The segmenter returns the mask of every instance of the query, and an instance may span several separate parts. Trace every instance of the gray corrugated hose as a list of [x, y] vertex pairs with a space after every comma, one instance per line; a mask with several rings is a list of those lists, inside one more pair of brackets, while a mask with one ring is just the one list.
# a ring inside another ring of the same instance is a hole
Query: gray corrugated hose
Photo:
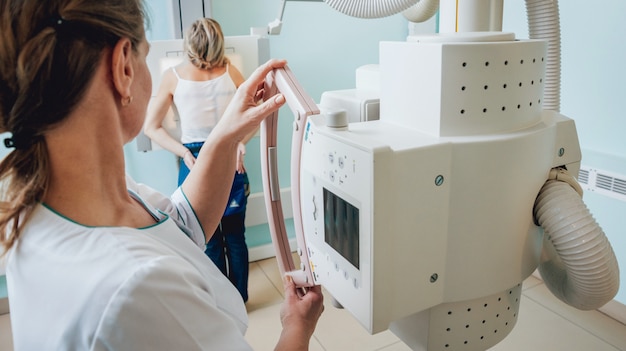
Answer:
[[[542, 259], [539, 266], [539, 271], [546, 285], [554, 295], [567, 304], [582, 310], [596, 309], [613, 299], [619, 289], [619, 269], [616, 257], [603, 231], [592, 216], [582, 200], [582, 191], [576, 180], [563, 169], [554, 169], [538, 195], [534, 211], [536, 222], [543, 227], [545, 232]], [[547, 110], [560, 111], [561, 50], [558, 0], [526, 0], [526, 6], [530, 38], [547, 40], [548, 46], [543, 103], [543, 108]]]
[[347, 15], [360, 18], [380, 18], [390, 16], [405, 10], [416, 4], [420, 0], [355, 0], [323, 0], [334, 9]]
[[612, 248], [600, 226], [596, 222], [583, 202], [581, 196], [577, 191], [580, 187], [574, 178], [561, 169], [553, 169], [549, 179], [543, 186], [536, 200], [534, 210], [535, 221], [544, 229], [544, 245], [539, 270], [545, 284], [554, 295], [565, 303], [582, 310], [597, 309], [613, 299], [619, 288], [619, 267]]
[[543, 103], [543, 108], [547, 110], [560, 111], [560, 84], [561, 74], [560, 70], [561, 64], [560, 58], [561, 52], [559, 11], [557, 0], [526, 0], [526, 7], [529, 31], [529, 37], [532, 39], [540, 39], [547, 40], [548, 44], [548, 50], [546, 60], [546, 68]]
[[402, 15], [408, 20], [412, 22], [418, 23], [426, 21], [436, 14], [439, 8], [439, 0], [420, 0], [416, 4], [412, 6], [408, 9], [402, 12]]

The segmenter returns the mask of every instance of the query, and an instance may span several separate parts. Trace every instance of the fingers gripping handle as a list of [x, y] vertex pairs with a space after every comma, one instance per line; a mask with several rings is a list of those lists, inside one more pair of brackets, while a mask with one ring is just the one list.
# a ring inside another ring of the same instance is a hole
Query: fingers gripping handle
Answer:
[[268, 213], [268, 222], [273, 244], [276, 252], [278, 264], [282, 275], [290, 275], [298, 287], [314, 286], [314, 281], [303, 231], [300, 201], [300, 157], [305, 127], [307, 119], [310, 115], [319, 114], [319, 110], [313, 100], [304, 90], [297, 81], [289, 68], [285, 66], [284, 68], [276, 69], [268, 74], [265, 79], [264, 100], [271, 98], [278, 92], [282, 93], [295, 117], [293, 129], [291, 157], [291, 188], [294, 223], [300, 258], [301, 266], [296, 269], [291, 255], [280, 197], [280, 187], [278, 183], [278, 169], [276, 153], [277, 139], [278, 111], [266, 118], [261, 124], [261, 162], [265, 202]]

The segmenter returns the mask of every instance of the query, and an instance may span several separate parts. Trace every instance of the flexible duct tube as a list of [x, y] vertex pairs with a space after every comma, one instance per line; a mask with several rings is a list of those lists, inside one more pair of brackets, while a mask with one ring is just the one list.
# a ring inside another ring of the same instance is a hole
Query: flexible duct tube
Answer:
[[572, 185], [579, 187], [575, 179], [562, 170], [552, 170], [551, 177], [543, 186], [536, 200], [534, 210], [535, 221], [545, 230], [542, 258], [539, 267], [539, 271], [546, 285], [553, 294], [562, 301], [580, 310], [590, 310], [599, 308], [615, 297], [619, 288], [619, 267], [613, 251], [604, 233], [590, 213], [577, 191]]
[[416, 4], [402, 12], [403, 16], [408, 20], [412, 22], [418, 23], [426, 21], [436, 14], [439, 8], [439, 0], [421, 0]]
[[544, 89], [543, 108], [547, 110], [560, 111], [560, 84], [561, 74], [560, 69], [561, 63], [560, 59], [561, 51], [559, 13], [557, 0], [526, 0], [526, 7], [528, 22], [530, 39], [543, 39], [548, 41], [548, 50], [546, 60], [546, 72]]
[[[539, 194], [534, 208], [535, 220], [545, 231], [542, 260], [539, 266], [539, 271], [546, 285], [555, 296], [567, 304], [582, 310], [597, 309], [615, 297], [619, 288], [619, 267], [614, 253], [603, 231], [593, 218], [581, 199], [582, 191], [576, 180], [563, 170], [552, 170], [548, 181], [544, 185]], [[526, 6], [530, 38], [547, 40], [548, 46], [543, 104], [545, 110], [560, 111], [561, 48], [558, 0], [526, 0]]]
[[350, 0], [324, 0], [327, 4], [336, 10], [352, 17], [365, 18], [377, 18], [386, 17], [403, 11], [416, 4], [420, 0], [387, 0], [383, 1], [379, 0], [362, 0], [358, 1]]

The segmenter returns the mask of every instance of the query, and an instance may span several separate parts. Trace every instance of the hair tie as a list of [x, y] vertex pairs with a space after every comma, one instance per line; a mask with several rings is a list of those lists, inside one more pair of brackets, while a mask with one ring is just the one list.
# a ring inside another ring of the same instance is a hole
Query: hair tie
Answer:
[[54, 15], [56, 16], [51, 17], [48, 22], [49, 26], [50, 26], [56, 29], [62, 26], [65, 20], [64, 18], [59, 15]]
[[29, 148], [43, 139], [40, 135], [38, 135], [27, 137], [17, 135], [13, 134], [13, 136], [4, 139], [4, 146], [7, 148], [14, 148], [17, 150], [24, 150]]
[[71, 20], [67, 20], [63, 17], [57, 14], [46, 19], [43, 23], [41, 30], [47, 28], [51, 28], [55, 30], [59, 34], [71, 31], [71, 26], [69, 26], [72, 22]]
[[4, 139], [4, 144], [6, 148], [13, 148], [15, 147], [15, 143], [14, 139], [9, 137]]
[[31, 146], [30, 145], [29, 143], [25, 143], [20, 140], [13, 137], [9, 137], [4, 139], [4, 144], [6, 148], [14, 148], [17, 150], [22, 150], [26, 149]]

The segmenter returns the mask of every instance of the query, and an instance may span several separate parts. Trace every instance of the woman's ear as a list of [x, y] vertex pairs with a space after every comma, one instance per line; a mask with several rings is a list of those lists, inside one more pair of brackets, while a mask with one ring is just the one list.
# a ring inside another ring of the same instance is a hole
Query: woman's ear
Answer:
[[122, 100], [132, 97], [131, 92], [131, 85], [134, 77], [133, 62], [133, 51], [132, 44], [128, 38], [121, 38], [114, 47], [111, 53], [112, 56], [111, 73], [113, 84]]

